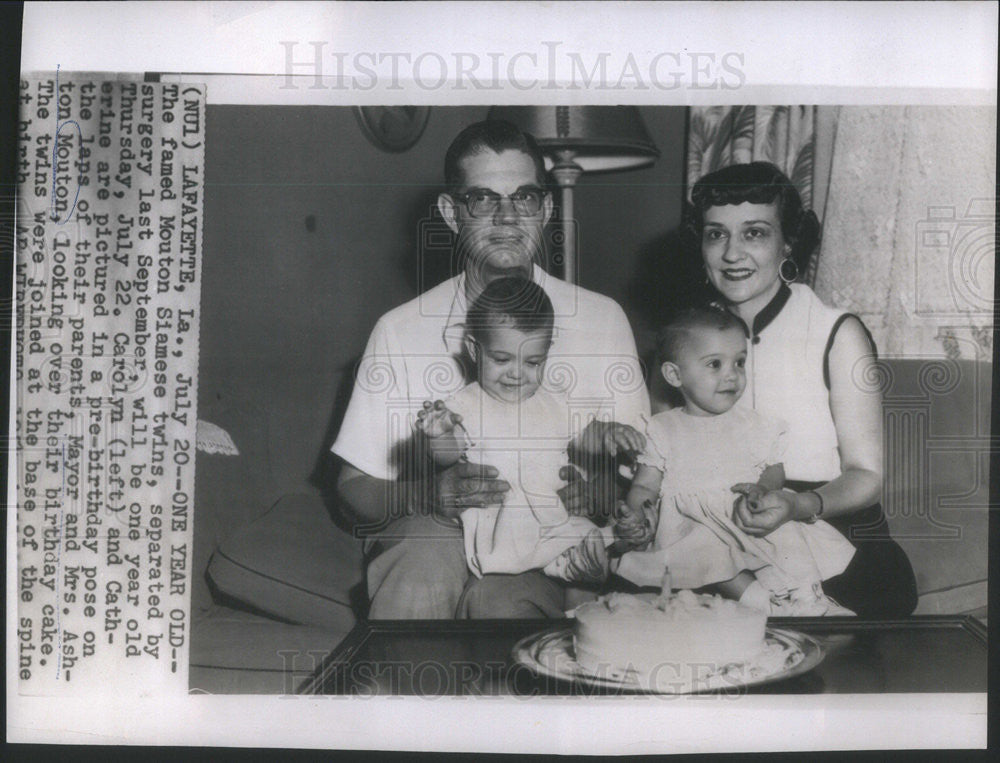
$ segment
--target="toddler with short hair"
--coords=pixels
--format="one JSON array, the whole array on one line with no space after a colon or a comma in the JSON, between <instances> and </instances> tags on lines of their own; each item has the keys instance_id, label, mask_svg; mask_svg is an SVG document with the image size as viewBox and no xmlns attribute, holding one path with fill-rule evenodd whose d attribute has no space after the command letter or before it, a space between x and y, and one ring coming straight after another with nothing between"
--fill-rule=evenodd
<instances>
[{"instance_id":1,"label":"toddler with short hair","mask_svg":"<svg viewBox=\"0 0 1000 763\"><path fill-rule=\"evenodd\" d=\"M658 585L667 565L675 587L695 589L711 586L725 596L774 615L853 615L823 594L821 581L843 572L856 549L828 523L788 521L763 537L752 537L734 522L734 499L754 507L766 492L781 489L785 481L782 459L786 425L741 407L734 407L746 387L746 337L742 324L724 309L711 307L687 310L665 328L660 337L661 372L665 381L683 395L683 405L654 415L647 426L648 448L637 457L638 467L626 500L633 514L658 501L655 536L650 549L629 551L621 558L617 574L641 586Z\"/></svg>"},{"instance_id":2,"label":"toddler with short hair","mask_svg":"<svg viewBox=\"0 0 1000 763\"><path fill-rule=\"evenodd\" d=\"M653 531L644 513L630 514L627 509L610 526L598 527L588 518L569 514L556 493L563 485L558 473L568 462L567 449L570 444L590 455L611 458L618 453L641 451L646 445L643 436L632 427L595 417L581 430L565 395L543 386L543 375L554 328L554 311L545 290L526 278L506 277L492 281L469 307L466 324L465 349L478 380L464 387L446 401L424 402L415 426L435 464L442 469L465 457L495 466L511 487L501 505L467 509L460 515L469 569L478 576L489 573L515 574L535 569L564 580L589 583L602 581L608 574L608 556L648 542Z\"/></svg>"}]
</instances>

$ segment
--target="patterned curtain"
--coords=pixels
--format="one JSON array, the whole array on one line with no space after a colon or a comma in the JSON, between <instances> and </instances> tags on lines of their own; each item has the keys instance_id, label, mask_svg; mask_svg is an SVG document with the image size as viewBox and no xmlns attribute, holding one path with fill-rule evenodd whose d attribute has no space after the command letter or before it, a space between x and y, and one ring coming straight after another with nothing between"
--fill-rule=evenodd
<instances>
[{"instance_id":1,"label":"patterned curtain","mask_svg":"<svg viewBox=\"0 0 1000 763\"><path fill-rule=\"evenodd\" d=\"M829 159L828 144L832 144L832 131L836 115L814 106L711 106L690 108L687 147L687 197L689 201L693 184L705 174L729 165L754 161L769 161L783 170L798 190L807 209L813 208L822 219L822 206L825 201ZM813 256L802 281L811 284L815 278L817 254ZM820 162L815 161L819 153Z\"/></svg>"},{"instance_id":2,"label":"patterned curtain","mask_svg":"<svg viewBox=\"0 0 1000 763\"><path fill-rule=\"evenodd\" d=\"M814 283L815 292L827 302L858 314L870 329L883 356L962 358L990 362L992 355L996 245L996 111L995 107L945 106L841 107L839 118L819 266Z\"/></svg>"}]
</instances>

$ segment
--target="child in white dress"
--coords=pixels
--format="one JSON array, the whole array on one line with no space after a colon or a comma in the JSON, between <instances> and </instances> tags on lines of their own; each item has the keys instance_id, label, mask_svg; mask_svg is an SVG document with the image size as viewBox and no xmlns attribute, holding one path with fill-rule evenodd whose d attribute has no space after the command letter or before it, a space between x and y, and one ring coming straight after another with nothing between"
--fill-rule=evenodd
<instances>
[{"instance_id":1,"label":"child in white dress","mask_svg":"<svg viewBox=\"0 0 1000 763\"><path fill-rule=\"evenodd\" d=\"M685 312L665 329L661 337L662 373L666 381L683 395L684 405L653 416L647 428L648 449L637 458L639 465L626 501L633 513L659 500L655 536L650 549L630 551L621 558L617 574L639 585L658 585L668 564L674 587L695 589L710 586L721 594L776 615L852 615L823 594L821 581L844 571L855 549L835 528L823 521L785 523L764 537L753 537L742 530L733 519L735 501L747 501L753 508L764 493L783 488L784 472L781 462L785 430L784 423L766 419L752 410L733 407L745 389L746 338L742 327L731 314L716 308L699 308Z\"/></svg>"},{"instance_id":2,"label":"child in white dress","mask_svg":"<svg viewBox=\"0 0 1000 763\"><path fill-rule=\"evenodd\" d=\"M639 452L646 446L643 436L633 427L594 418L585 427L564 394L542 387L542 376L552 336L554 317L551 301L537 284L521 277L493 280L468 308L465 346L478 378L445 401L425 402L414 425L437 467L448 467L463 458L493 465L511 486L501 505L467 509L460 515L469 570L478 577L488 573L515 574L538 568L550 576L577 582L600 582L608 573L608 556L647 543L653 530L642 512L599 528L589 518L569 515L556 493L565 483L558 478L561 467L569 463L567 449L572 444L592 456L612 457L619 451Z\"/></svg>"}]
</instances>

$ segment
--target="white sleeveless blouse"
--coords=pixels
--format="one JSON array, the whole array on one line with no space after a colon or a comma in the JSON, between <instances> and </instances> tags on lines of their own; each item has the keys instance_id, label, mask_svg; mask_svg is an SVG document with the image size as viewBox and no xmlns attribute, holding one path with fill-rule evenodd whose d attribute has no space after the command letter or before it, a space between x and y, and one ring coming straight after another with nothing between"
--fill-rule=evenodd
<instances>
[{"instance_id":1,"label":"white sleeveless blouse","mask_svg":"<svg viewBox=\"0 0 1000 763\"><path fill-rule=\"evenodd\" d=\"M830 407L828 387L824 379L824 359L833 329L846 312L826 306L806 285L790 283L791 294L776 316L755 336L748 341L747 387L737 406L752 408L766 417L784 419L788 427L784 464L787 480L828 482L841 474L841 464L837 436Z\"/></svg>"}]
</instances>

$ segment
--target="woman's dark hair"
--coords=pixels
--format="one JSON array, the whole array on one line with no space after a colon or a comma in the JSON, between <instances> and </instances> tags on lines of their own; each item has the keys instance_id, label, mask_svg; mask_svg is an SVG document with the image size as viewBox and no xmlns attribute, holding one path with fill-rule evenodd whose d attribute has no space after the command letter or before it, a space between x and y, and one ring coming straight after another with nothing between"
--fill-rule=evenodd
<instances>
[{"instance_id":1,"label":"woman's dark hair","mask_svg":"<svg viewBox=\"0 0 1000 763\"><path fill-rule=\"evenodd\" d=\"M481 340L485 332L494 327L507 325L523 332L546 331L551 333L554 325L554 311L551 301L543 289L531 280L521 277L506 277L491 281L469 307L466 320L466 332L477 341Z\"/></svg>"},{"instance_id":2,"label":"woman's dark hair","mask_svg":"<svg viewBox=\"0 0 1000 763\"><path fill-rule=\"evenodd\" d=\"M804 209L799 193L786 175L776 166L766 161L731 165L703 176L692 188L692 203L687 212L688 235L692 237L691 243L700 251L700 242L705 213L710 207L742 203L765 204L776 203L784 239L791 247L791 255L800 272L804 274L810 258L820 239L820 224L814 212Z\"/></svg>"}]
</instances>

